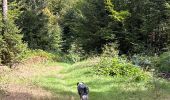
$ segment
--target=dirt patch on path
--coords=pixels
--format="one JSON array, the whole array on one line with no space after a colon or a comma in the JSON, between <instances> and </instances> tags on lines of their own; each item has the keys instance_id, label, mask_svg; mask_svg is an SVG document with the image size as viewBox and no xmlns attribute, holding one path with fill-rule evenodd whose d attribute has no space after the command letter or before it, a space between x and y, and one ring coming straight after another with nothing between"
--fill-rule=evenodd
<instances>
[{"instance_id":1,"label":"dirt patch on path","mask_svg":"<svg viewBox=\"0 0 170 100\"><path fill-rule=\"evenodd\" d=\"M54 97L51 92L43 89L39 87L32 84L30 78L38 76L47 76L51 74L49 73L56 73L56 74L59 78L61 76L58 73L62 68L61 66L48 66L41 64L43 65L39 64L41 65L35 65L37 66L27 65L21 66L16 69L10 70L10 72L4 73L3 72L4 77L7 77L7 80L11 81L4 84L0 84L0 100L53 100ZM14 81L22 81L22 80L26 82L24 83L18 83ZM0 75L2 74L1 72Z\"/></svg>"},{"instance_id":2,"label":"dirt patch on path","mask_svg":"<svg viewBox=\"0 0 170 100\"><path fill-rule=\"evenodd\" d=\"M49 99L48 100L52 98L53 97L51 93L45 90L44 90L41 88L36 87L32 86L28 86L13 84L9 84L11 85L4 86L6 87L2 89L5 91L6 91L4 96L0 98L3 100L40 100L44 99L42 100L47 99L45 100Z\"/></svg>"}]
</instances>

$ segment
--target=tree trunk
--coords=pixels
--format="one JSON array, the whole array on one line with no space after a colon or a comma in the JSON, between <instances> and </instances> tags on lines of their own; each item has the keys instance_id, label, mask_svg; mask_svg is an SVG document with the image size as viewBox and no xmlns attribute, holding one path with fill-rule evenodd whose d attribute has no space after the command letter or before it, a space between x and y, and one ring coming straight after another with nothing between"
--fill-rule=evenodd
<instances>
[{"instance_id":1,"label":"tree trunk","mask_svg":"<svg viewBox=\"0 0 170 100\"><path fill-rule=\"evenodd\" d=\"M8 7L7 0L2 0L2 11L3 21L6 22L7 18Z\"/></svg>"}]
</instances>

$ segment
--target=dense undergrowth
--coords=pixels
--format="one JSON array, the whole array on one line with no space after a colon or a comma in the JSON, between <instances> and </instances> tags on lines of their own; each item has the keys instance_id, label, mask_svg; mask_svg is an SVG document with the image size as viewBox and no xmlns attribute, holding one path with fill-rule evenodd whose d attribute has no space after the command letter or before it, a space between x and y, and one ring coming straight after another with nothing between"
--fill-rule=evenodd
<instances>
[{"instance_id":1,"label":"dense undergrowth","mask_svg":"<svg viewBox=\"0 0 170 100\"><path fill-rule=\"evenodd\" d=\"M170 52L166 52L162 54L159 58L156 63L156 66L159 72L165 72L170 73Z\"/></svg>"},{"instance_id":2,"label":"dense undergrowth","mask_svg":"<svg viewBox=\"0 0 170 100\"><path fill-rule=\"evenodd\" d=\"M97 70L95 71L99 74L104 75L114 76L112 77L116 76L121 77L128 77L128 78L136 81L147 80L148 80L149 76L149 74L148 74L138 66L134 65L131 63L126 61L126 60L118 58L119 57L112 58L104 57L106 58L101 58L101 60L96 66Z\"/></svg>"},{"instance_id":3,"label":"dense undergrowth","mask_svg":"<svg viewBox=\"0 0 170 100\"><path fill-rule=\"evenodd\" d=\"M168 73L170 72L169 67L170 57L169 52L166 52L159 56L144 56L136 55L132 56L129 60L129 58L125 56L118 56L118 52L113 47L106 46L104 49L104 53L98 56L89 56L83 57L83 55L81 55L74 53L72 54L56 53L51 52L53 53L46 52L42 50L26 50L19 58L21 63L22 62L29 60L30 58L37 57L41 57L45 59L45 60L57 62L63 62L67 63L72 64L88 60L89 59L91 59L92 62L95 62L95 65L93 65L93 73L98 75L111 76L115 77L116 76L122 77L126 77L133 80L138 81L146 81L150 79L151 77L151 73L159 74L160 73ZM84 65L87 66L89 65Z\"/></svg>"}]
</instances>

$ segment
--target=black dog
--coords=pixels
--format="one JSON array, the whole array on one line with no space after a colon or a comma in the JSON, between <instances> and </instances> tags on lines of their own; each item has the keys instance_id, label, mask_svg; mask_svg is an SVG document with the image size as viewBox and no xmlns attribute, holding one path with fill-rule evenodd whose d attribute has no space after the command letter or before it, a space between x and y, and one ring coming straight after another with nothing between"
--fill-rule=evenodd
<instances>
[{"instance_id":1,"label":"black dog","mask_svg":"<svg viewBox=\"0 0 170 100\"><path fill-rule=\"evenodd\" d=\"M77 85L78 94L79 94L81 100L88 100L88 98L89 88L82 82L78 82Z\"/></svg>"}]
</instances>

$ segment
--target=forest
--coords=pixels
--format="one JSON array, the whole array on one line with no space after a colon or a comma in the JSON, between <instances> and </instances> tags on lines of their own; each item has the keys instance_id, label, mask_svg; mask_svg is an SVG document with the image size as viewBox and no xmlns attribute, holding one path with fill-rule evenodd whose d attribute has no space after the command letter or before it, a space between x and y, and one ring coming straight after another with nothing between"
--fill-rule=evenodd
<instances>
[{"instance_id":1,"label":"forest","mask_svg":"<svg viewBox=\"0 0 170 100\"><path fill-rule=\"evenodd\" d=\"M80 100L77 90L76 82L83 82L90 88L89 97L90 100L170 100L170 33L170 0L1 0L0 5L1 14L0 15L0 99L3 100Z\"/></svg>"}]
</instances>

